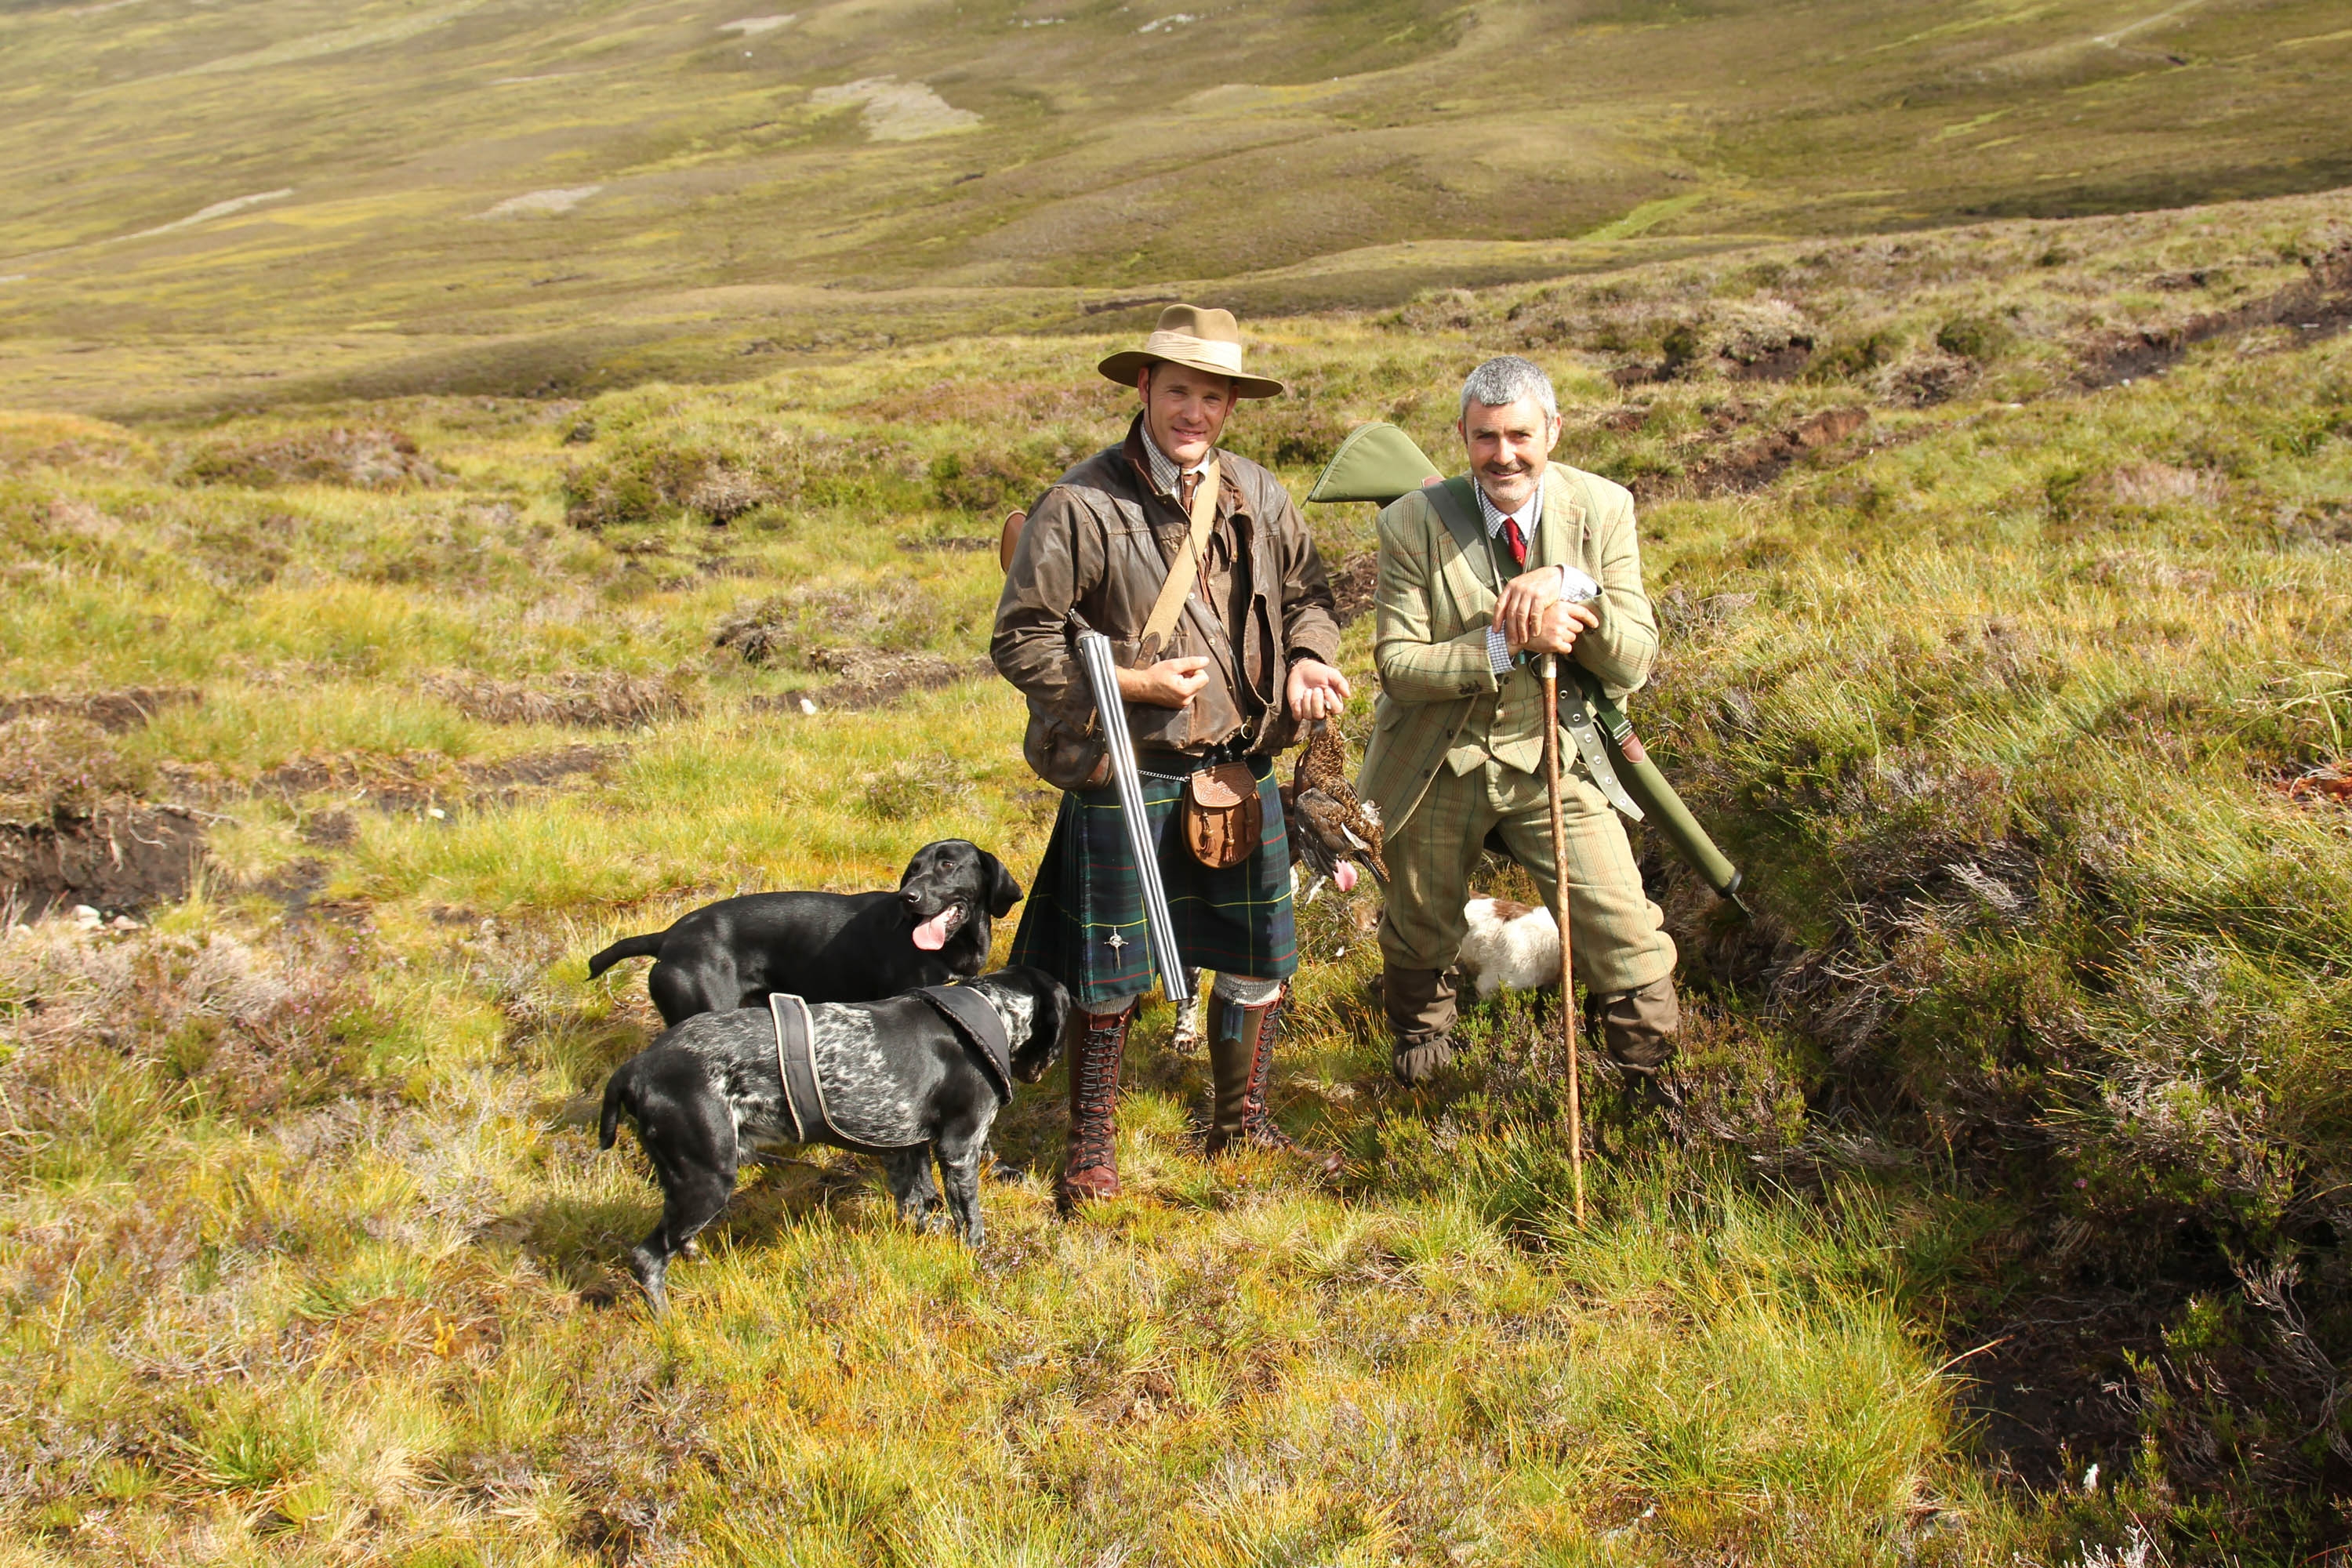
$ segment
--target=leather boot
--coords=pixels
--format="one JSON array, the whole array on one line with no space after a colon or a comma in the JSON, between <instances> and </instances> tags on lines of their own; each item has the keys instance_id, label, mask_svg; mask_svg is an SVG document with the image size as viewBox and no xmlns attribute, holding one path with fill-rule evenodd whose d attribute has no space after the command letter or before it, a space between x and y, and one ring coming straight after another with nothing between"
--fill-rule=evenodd
<instances>
[{"instance_id":1,"label":"leather boot","mask_svg":"<svg viewBox=\"0 0 2352 1568\"><path fill-rule=\"evenodd\" d=\"M1066 1215L1078 1203L1117 1197L1120 1189L1116 1166L1116 1104L1126 1039L1135 1005L1131 1003L1116 1014L1082 1014L1077 1021L1083 1033L1069 1059L1070 1116L1065 1165L1055 1187L1056 1207Z\"/></svg>"},{"instance_id":2,"label":"leather boot","mask_svg":"<svg viewBox=\"0 0 2352 1568\"><path fill-rule=\"evenodd\" d=\"M1452 1061L1454 1051L1449 1031L1455 1016L1454 992L1442 971L1402 969L1392 964L1383 966L1382 1000L1392 1035L1392 1068L1399 1082L1411 1089L1425 1083Z\"/></svg>"},{"instance_id":3,"label":"leather boot","mask_svg":"<svg viewBox=\"0 0 2352 1568\"><path fill-rule=\"evenodd\" d=\"M1606 1052L1639 1099L1654 1103L1675 1104L1677 1098L1665 1072L1676 1047L1681 1019L1678 998L1671 974L1635 990L1587 998L1588 1029L1600 1037Z\"/></svg>"},{"instance_id":4,"label":"leather boot","mask_svg":"<svg viewBox=\"0 0 2352 1568\"><path fill-rule=\"evenodd\" d=\"M1336 1152L1306 1148L1291 1140L1267 1110L1266 1097L1281 1011L1289 993L1286 985L1273 1000L1255 1008L1218 997L1213 1004L1214 1023L1209 1046L1214 1087L1213 1120L1203 1148L1212 1159L1236 1146L1251 1146L1298 1156L1315 1173L1329 1178L1340 1174L1345 1163Z\"/></svg>"}]
</instances>

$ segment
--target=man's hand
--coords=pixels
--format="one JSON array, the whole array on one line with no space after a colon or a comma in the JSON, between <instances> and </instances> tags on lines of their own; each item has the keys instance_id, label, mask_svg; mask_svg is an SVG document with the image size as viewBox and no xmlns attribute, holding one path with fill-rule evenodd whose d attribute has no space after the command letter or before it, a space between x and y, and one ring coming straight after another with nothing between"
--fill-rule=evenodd
<instances>
[{"instance_id":1,"label":"man's hand","mask_svg":"<svg viewBox=\"0 0 2352 1568\"><path fill-rule=\"evenodd\" d=\"M1535 635L1511 644L1515 652L1523 649L1538 653L1568 654L1571 652L1576 639L1582 630L1598 626L1600 617L1596 610L1585 604L1555 602L1543 615Z\"/></svg>"},{"instance_id":2,"label":"man's hand","mask_svg":"<svg viewBox=\"0 0 2352 1568\"><path fill-rule=\"evenodd\" d=\"M1506 584L1498 599L1494 619L1515 651L1543 632L1548 614L1560 602L1561 574L1556 565L1546 565L1530 570Z\"/></svg>"},{"instance_id":3,"label":"man's hand","mask_svg":"<svg viewBox=\"0 0 2352 1568\"><path fill-rule=\"evenodd\" d=\"M1119 668L1117 673L1121 700L1135 704L1176 709L1185 709L1208 682L1207 668L1211 661L1205 655L1162 660L1143 669Z\"/></svg>"},{"instance_id":4,"label":"man's hand","mask_svg":"<svg viewBox=\"0 0 2352 1568\"><path fill-rule=\"evenodd\" d=\"M1286 687L1286 703L1291 712L1302 722L1336 717L1342 711L1351 694L1349 683L1339 670L1311 658L1302 658L1291 664Z\"/></svg>"}]
</instances>

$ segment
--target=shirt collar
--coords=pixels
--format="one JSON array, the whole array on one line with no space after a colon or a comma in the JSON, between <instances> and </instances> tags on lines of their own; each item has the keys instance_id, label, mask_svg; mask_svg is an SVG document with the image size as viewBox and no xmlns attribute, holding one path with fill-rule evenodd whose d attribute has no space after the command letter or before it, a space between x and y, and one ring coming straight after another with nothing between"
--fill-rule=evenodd
<instances>
[{"instance_id":1,"label":"shirt collar","mask_svg":"<svg viewBox=\"0 0 2352 1568\"><path fill-rule=\"evenodd\" d=\"M1545 479L1540 479L1526 503L1516 512L1506 513L1495 505L1482 486L1474 480L1474 487L1478 498L1486 530L1490 537L1500 536L1506 517L1518 520L1523 538L1532 540L1541 513Z\"/></svg>"}]
</instances>

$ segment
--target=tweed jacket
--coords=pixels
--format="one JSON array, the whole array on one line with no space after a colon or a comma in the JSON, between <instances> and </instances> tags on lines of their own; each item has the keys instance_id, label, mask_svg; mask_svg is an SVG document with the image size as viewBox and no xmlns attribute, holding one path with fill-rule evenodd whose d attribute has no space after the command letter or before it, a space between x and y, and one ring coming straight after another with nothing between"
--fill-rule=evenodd
<instances>
[{"instance_id":1,"label":"tweed jacket","mask_svg":"<svg viewBox=\"0 0 2352 1568\"><path fill-rule=\"evenodd\" d=\"M1498 679L1491 669L1486 638L1499 595L1484 546L1467 550L1424 492L1395 500L1380 513L1375 660L1382 688L1357 787L1380 808L1390 835L1403 827L1447 758L1506 744L1504 731L1525 721L1540 742L1539 680L1527 667ZM1638 688L1649 676L1660 645L1654 612L1643 587L1633 500L1626 489L1598 476L1554 463L1547 470L1543 515L1529 546L1529 567L1563 563L1579 566L1603 586L1599 625L1578 637L1572 656L1618 698ZM1563 757L1575 759L1573 744L1564 742Z\"/></svg>"}]
</instances>

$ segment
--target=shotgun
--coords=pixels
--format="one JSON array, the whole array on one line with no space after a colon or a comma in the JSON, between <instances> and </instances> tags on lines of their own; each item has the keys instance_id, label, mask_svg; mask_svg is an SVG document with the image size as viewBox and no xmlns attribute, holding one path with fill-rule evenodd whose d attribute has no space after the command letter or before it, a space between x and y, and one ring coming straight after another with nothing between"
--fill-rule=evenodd
<instances>
[{"instance_id":1,"label":"shotgun","mask_svg":"<svg viewBox=\"0 0 2352 1568\"><path fill-rule=\"evenodd\" d=\"M1141 893L1151 954L1169 1003L1180 1008L1192 1000L1191 977L1177 945L1157 856L1142 802L1139 772L1118 683L1118 671L1111 643L1102 634L1089 630L1076 636L1077 652L1097 701L1101 730Z\"/></svg>"}]
</instances>

